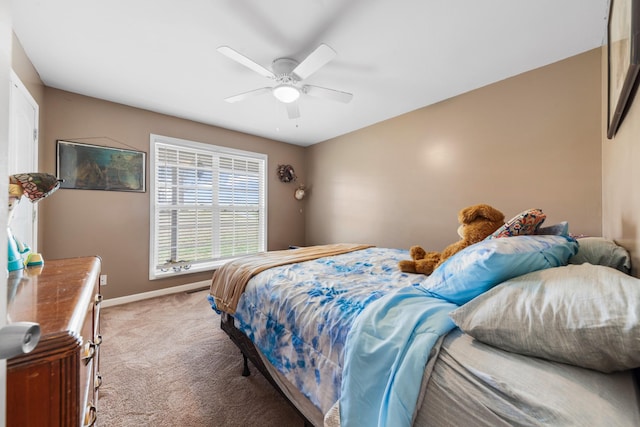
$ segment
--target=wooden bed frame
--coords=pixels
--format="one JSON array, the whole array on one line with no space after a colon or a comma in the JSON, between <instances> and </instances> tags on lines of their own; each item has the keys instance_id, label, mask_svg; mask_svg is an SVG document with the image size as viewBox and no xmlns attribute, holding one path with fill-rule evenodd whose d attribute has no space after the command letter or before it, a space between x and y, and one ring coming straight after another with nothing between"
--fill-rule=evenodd
<instances>
[{"instance_id":1,"label":"wooden bed frame","mask_svg":"<svg viewBox=\"0 0 640 427\"><path fill-rule=\"evenodd\" d=\"M262 360L256 348L253 343L245 334L235 327L235 320L233 316L227 313L221 312L221 328L241 351L243 358L243 367L242 376L249 376L250 374L248 363L250 361L295 410L304 422L304 427L313 427L313 425L288 398L271 375Z\"/></svg>"}]
</instances>

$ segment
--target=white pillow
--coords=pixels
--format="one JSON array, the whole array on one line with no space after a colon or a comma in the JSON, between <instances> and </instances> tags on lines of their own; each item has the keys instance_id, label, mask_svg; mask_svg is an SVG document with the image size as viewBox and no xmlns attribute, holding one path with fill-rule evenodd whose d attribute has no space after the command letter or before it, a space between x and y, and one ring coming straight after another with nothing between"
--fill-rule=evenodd
<instances>
[{"instance_id":1,"label":"white pillow","mask_svg":"<svg viewBox=\"0 0 640 427\"><path fill-rule=\"evenodd\" d=\"M568 260L570 264L577 264L588 263L596 265L603 265L615 268L625 273L629 273L631 268L631 258L627 250L613 241L602 237L585 237L577 239L579 246L578 252Z\"/></svg>"},{"instance_id":2,"label":"white pillow","mask_svg":"<svg viewBox=\"0 0 640 427\"><path fill-rule=\"evenodd\" d=\"M640 279L629 276L613 268L585 263L541 270L506 281L455 310L450 315L454 322L465 332L480 341L508 351L571 364L604 372L611 372L640 367Z\"/></svg>"}]
</instances>

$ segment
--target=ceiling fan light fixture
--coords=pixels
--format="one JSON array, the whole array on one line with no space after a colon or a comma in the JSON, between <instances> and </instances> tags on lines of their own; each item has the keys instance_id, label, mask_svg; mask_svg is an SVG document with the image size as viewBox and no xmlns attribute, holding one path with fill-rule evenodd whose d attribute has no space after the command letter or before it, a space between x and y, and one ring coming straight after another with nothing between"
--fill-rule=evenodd
<instances>
[{"instance_id":1,"label":"ceiling fan light fixture","mask_svg":"<svg viewBox=\"0 0 640 427\"><path fill-rule=\"evenodd\" d=\"M275 98L284 103L291 103L296 101L300 96L300 90L294 86L289 84L281 84L273 88L273 94Z\"/></svg>"}]
</instances>

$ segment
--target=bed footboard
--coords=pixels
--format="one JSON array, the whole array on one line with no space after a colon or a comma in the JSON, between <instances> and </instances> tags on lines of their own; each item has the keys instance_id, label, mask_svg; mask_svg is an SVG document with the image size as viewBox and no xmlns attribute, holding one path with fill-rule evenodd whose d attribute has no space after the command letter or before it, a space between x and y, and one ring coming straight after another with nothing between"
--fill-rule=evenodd
<instances>
[{"instance_id":1,"label":"bed footboard","mask_svg":"<svg viewBox=\"0 0 640 427\"><path fill-rule=\"evenodd\" d=\"M247 360L250 360L252 363L271 384L285 399L296 411L303 420L305 427L313 427L313 425L300 411L281 389L273 378L264 364L256 348L251 340L243 333L235 327L235 320L233 316L223 312L221 315L221 328L230 338L240 350L244 360L244 364L242 374L244 376L249 376L250 372Z\"/></svg>"}]
</instances>

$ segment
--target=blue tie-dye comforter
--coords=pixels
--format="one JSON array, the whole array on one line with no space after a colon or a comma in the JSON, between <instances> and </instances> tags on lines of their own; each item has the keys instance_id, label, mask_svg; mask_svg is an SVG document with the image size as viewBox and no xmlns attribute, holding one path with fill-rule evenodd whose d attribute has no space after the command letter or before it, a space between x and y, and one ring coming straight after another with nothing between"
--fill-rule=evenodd
<instances>
[{"instance_id":1,"label":"blue tie-dye comforter","mask_svg":"<svg viewBox=\"0 0 640 427\"><path fill-rule=\"evenodd\" d=\"M340 422L343 427L360 426L410 426L415 409L425 366L438 339L455 327L448 315L453 309L503 281L535 270L563 265L576 253L578 245L574 239L564 236L520 236L486 241L469 247L447 261L430 276L402 273L396 264L409 256L405 249L372 248L269 269L250 279L239 301L235 315L237 325L279 371L325 414L340 399Z\"/></svg>"},{"instance_id":2,"label":"blue tie-dye comforter","mask_svg":"<svg viewBox=\"0 0 640 427\"><path fill-rule=\"evenodd\" d=\"M402 379L402 368L397 381L418 384L413 392L410 387L403 387L402 397L395 392L397 386L389 387L385 396L365 385L364 379L370 384L390 380L384 377L418 353L423 370L432 344L453 325L446 314L456 306L428 296L420 285L427 280L427 276L402 273L398 268L398 262L409 257L407 250L384 248L370 248L354 252L271 268L257 275L250 280L238 303L235 316L238 328L248 336L275 367L325 414L341 398L342 425L362 425L350 413L361 409L362 395L368 395L366 402L388 405L393 409L388 414L394 419L398 403L407 404L406 399L412 400L415 406L421 378ZM347 336L353 327L372 338L370 322L372 314L367 316L365 322L354 323L364 309L375 302L376 308L368 313L377 313L383 317L381 327L396 310L406 310L405 316L412 311L411 321L423 324L403 324L402 333L395 333L395 340L386 340L383 354L376 353L375 339L353 340L350 351L346 352ZM370 360L353 360L349 363L351 380L343 385L343 370L345 358L358 359L358 354L373 356ZM408 347L410 342L416 341L425 350L417 352L402 347L403 339ZM425 298L438 302L431 309L425 304ZM346 394L354 399L345 399L344 385L348 388ZM372 372L379 371L374 382ZM392 345L399 351L388 351ZM383 333L391 334L389 328Z\"/></svg>"},{"instance_id":3,"label":"blue tie-dye comforter","mask_svg":"<svg viewBox=\"0 0 640 427\"><path fill-rule=\"evenodd\" d=\"M416 280L422 280L425 276L405 274L398 270L397 262L408 257L407 250L383 248L369 248L345 254L272 268L257 275L250 280L239 302L234 316L239 329L245 333L276 368L325 414L339 398L341 391L344 350L348 334L355 319L369 304L394 290L412 286Z\"/></svg>"}]
</instances>

